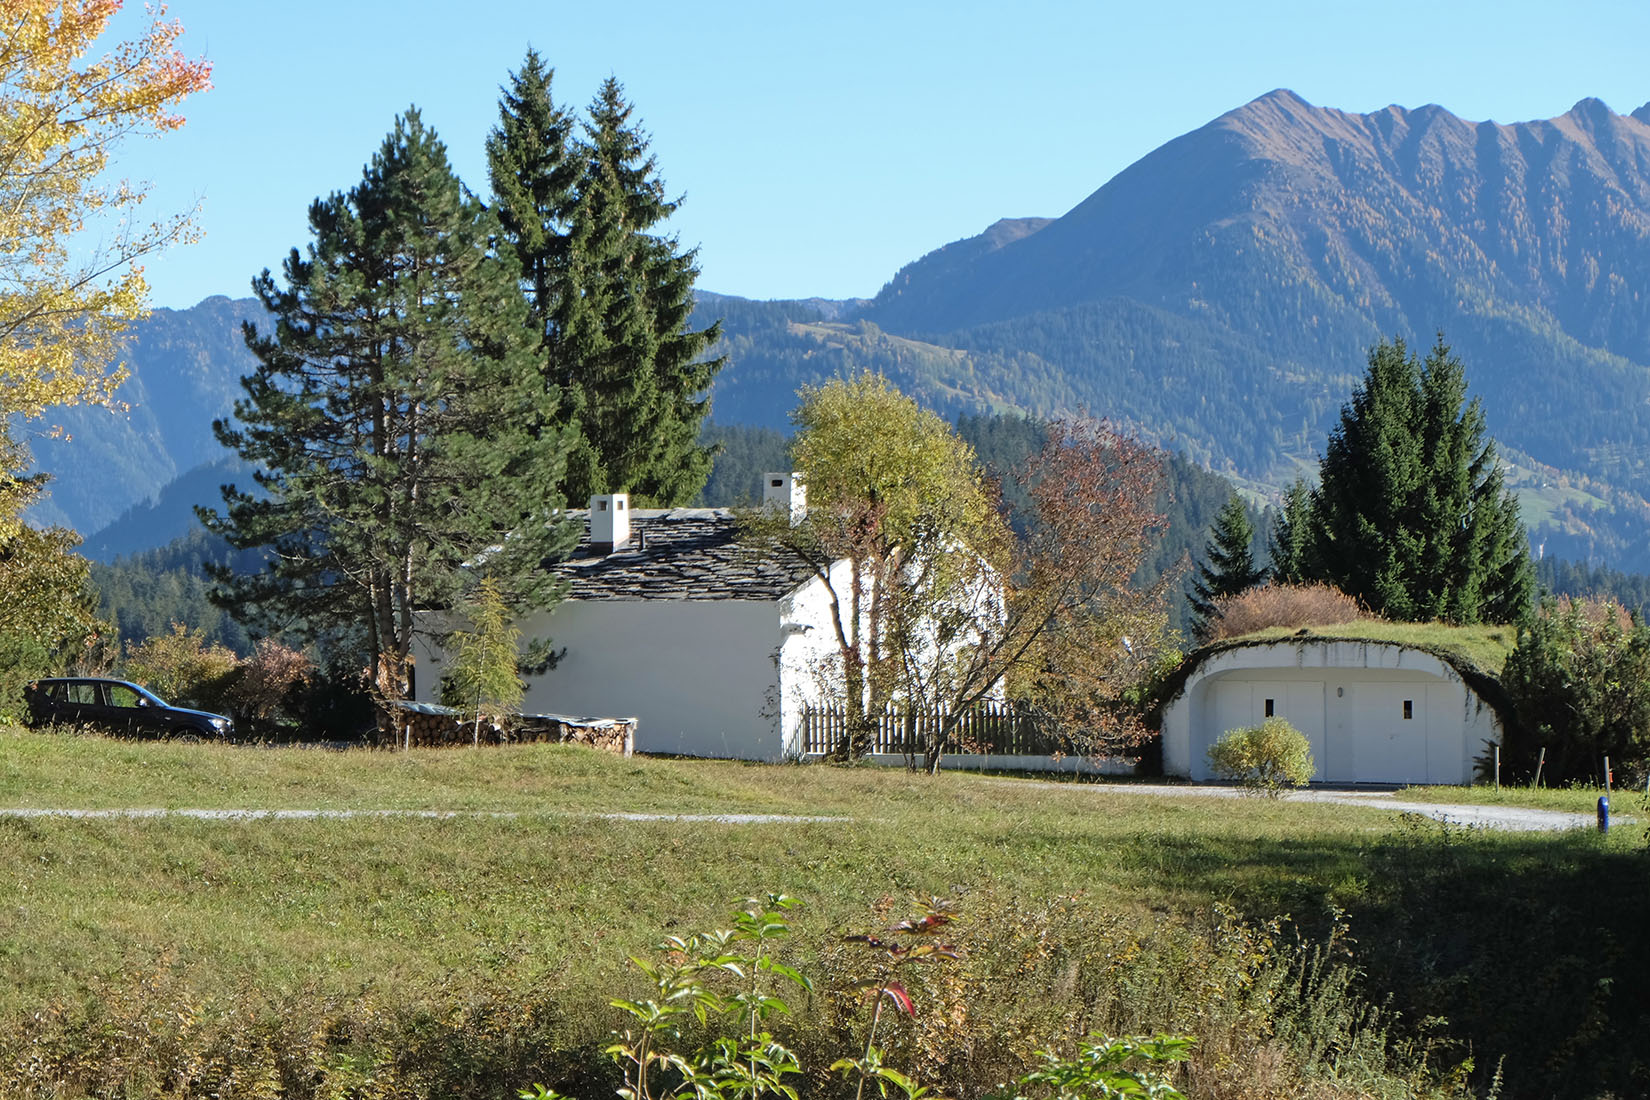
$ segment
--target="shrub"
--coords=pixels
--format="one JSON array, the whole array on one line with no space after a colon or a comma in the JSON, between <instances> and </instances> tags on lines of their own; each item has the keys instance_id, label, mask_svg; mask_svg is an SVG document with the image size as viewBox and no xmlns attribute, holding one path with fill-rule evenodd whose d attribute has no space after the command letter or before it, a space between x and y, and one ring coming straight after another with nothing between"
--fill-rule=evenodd
<instances>
[{"instance_id":1,"label":"shrub","mask_svg":"<svg viewBox=\"0 0 1650 1100\"><path fill-rule=\"evenodd\" d=\"M1209 762L1216 774L1228 780L1240 783L1254 791L1275 797L1285 787L1300 787L1310 781L1315 768L1307 738L1284 719L1273 716L1258 726L1229 731L1207 751Z\"/></svg>"},{"instance_id":2,"label":"shrub","mask_svg":"<svg viewBox=\"0 0 1650 1100\"><path fill-rule=\"evenodd\" d=\"M252 656L240 664L226 692L230 704L247 729L263 734L274 732L282 725L291 723L302 696L316 677L316 667L305 654L270 638L257 642Z\"/></svg>"},{"instance_id":3,"label":"shrub","mask_svg":"<svg viewBox=\"0 0 1650 1100\"><path fill-rule=\"evenodd\" d=\"M1555 782L1598 777L1604 755L1615 765L1636 772L1650 760L1650 627L1633 619L1616 603L1591 599L1548 599L1519 633L1518 643L1503 665L1502 682L1513 702L1517 728L1509 730L1504 762L1525 775L1533 774L1540 748L1547 750L1544 774Z\"/></svg>"},{"instance_id":4,"label":"shrub","mask_svg":"<svg viewBox=\"0 0 1650 1100\"><path fill-rule=\"evenodd\" d=\"M167 701L217 710L223 708L231 674L239 667L239 658L230 650L220 645L206 645L203 632L191 631L182 623L173 623L170 634L156 635L129 649L125 663L127 676L143 684Z\"/></svg>"},{"instance_id":5,"label":"shrub","mask_svg":"<svg viewBox=\"0 0 1650 1100\"><path fill-rule=\"evenodd\" d=\"M1234 637L1273 627L1290 628L1336 625L1369 617L1353 597L1329 585L1315 583L1303 585L1270 584L1215 601L1213 618L1207 625L1209 642Z\"/></svg>"}]
</instances>

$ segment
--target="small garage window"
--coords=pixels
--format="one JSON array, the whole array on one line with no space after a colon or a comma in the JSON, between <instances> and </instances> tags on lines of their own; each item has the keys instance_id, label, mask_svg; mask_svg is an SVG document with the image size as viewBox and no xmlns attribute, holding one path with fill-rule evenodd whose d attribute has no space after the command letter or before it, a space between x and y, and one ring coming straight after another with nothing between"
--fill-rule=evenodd
<instances>
[{"instance_id":1,"label":"small garage window","mask_svg":"<svg viewBox=\"0 0 1650 1100\"><path fill-rule=\"evenodd\" d=\"M1264 701L1264 717L1273 717L1275 712L1274 699L1267 697Z\"/></svg>"},{"instance_id":2,"label":"small garage window","mask_svg":"<svg viewBox=\"0 0 1650 1100\"><path fill-rule=\"evenodd\" d=\"M1411 720L1413 717L1413 700L1403 700L1403 720Z\"/></svg>"}]
</instances>

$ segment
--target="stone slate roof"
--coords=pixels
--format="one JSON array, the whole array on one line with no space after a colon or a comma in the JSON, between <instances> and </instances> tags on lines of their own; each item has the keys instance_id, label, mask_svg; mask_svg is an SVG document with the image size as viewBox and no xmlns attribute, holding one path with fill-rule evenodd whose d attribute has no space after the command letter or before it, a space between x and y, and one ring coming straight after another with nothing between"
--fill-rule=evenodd
<instances>
[{"instance_id":1,"label":"stone slate roof","mask_svg":"<svg viewBox=\"0 0 1650 1100\"><path fill-rule=\"evenodd\" d=\"M738 542L739 523L729 509L671 509L637 509L630 512L631 534L629 541L609 554L591 545L588 530L568 558L550 566L570 583L567 599L583 601L656 599L777 601L814 574L801 559L782 551L754 549ZM574 519L589 515L582 511L569 511Z\"/></svg>"}]
</instances>

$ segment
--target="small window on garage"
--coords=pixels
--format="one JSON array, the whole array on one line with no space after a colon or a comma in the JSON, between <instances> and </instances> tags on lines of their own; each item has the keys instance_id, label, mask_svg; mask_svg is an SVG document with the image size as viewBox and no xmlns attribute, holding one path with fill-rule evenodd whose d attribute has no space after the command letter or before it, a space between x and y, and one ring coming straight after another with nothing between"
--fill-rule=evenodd
<instances>
[{"instance_id":1,"label":"small window on garage","mask_svg":"<svg viewBox=\"0 0 1650 1100\"><path fill-rule=\"evenodd\" d=\"M1411 720L1413 717L1413 700L1403 700L1403 716L1404 720Z\"/></svg>"},{"instance_id":2,"label":"small window on garage","mask_svg":"<svg viewBox=\"0 0 1650 1100\"><path fill-rule=\"evenodd\" d=\"M1264 717L1273 717L1275 713L1275 700L1267 697L1264 701Z\"/></svg>"}]
</instances>

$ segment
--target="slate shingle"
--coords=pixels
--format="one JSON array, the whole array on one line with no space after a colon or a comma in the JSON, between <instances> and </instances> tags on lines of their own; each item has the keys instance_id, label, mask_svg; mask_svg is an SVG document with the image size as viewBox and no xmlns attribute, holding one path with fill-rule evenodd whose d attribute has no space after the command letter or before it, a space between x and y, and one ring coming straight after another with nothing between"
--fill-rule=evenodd
<instances>
[{"instance_id":1,"label":"slate shingle","mask_svg":"<svg viewBox=\"0 0 1650 1100\"><path fill-rule=\"evenodd\" d=\"M590 543L588 532L567 559L549 566L569 582L568 599L584 601L661 599L773 601L783 597L813 574L802 559L782 551L754 549L739 542L739 522L729 509L671 509L638 509L631 512L631 539L612 553L603 553ZM577 519L588 514L575 510L569 514Z\"/></svg>"}]
</instances>

